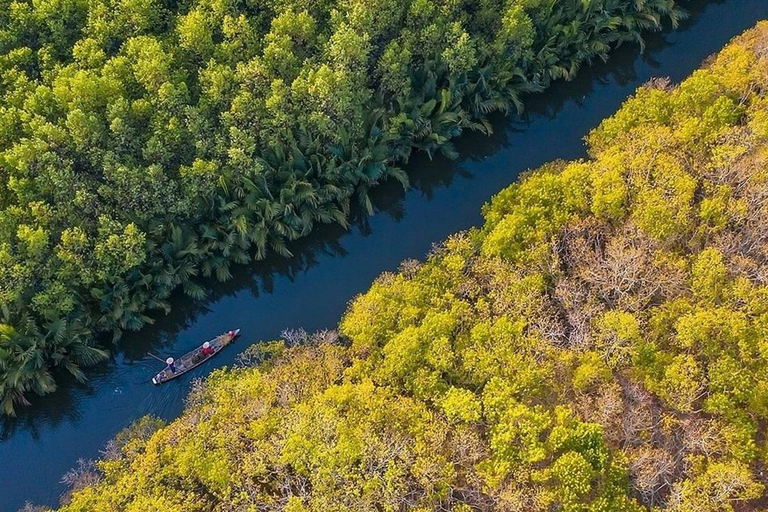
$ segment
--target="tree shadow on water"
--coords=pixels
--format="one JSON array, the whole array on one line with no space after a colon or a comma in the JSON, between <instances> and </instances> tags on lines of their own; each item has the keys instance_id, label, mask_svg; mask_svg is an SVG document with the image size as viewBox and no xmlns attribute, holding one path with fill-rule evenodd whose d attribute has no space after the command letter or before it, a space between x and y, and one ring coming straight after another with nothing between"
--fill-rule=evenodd
<instances>
[{"instance_id":1,"label":"tree shadow on water","mask_svg":"<svg viewBox=\"0 0 768 512\"><path fill-rule=\"evenodd\" d=\"M611 51L607 63L598 59L590 65L585 65L572 81L557 80L544 93L531 95L525 98L525 110L520 118L513 118L511 122L512 126L529 123L533 117L542 116L547 119L555 118L567 103L572 102L579 106L593 93L598 85L614 84L623 87L638 80L638 66L642 63L652 69L660 68L661 63L658 59L659 54L674 44L671 40L678 33L683 32L697 22L707 7L722 4L724 0L690 0L683 5L689 16L680 22L676 30L667 24L661 31L644 34L644 49L636 44L625 44Z\"/></svg>"},{"instance_id":2,"label":"tree shadow on water","mask_svg":"<svg viewBox=\"0 0 768 512\"><path fill-rule=\"evenodd\" d=\"M78 383L70 374L63 373L56 375L57 385L57 391L51 394L43 396L29 395L30 407L16 407L16 417L0 416L0 442L10 439L19 431L27 431L33 439L38 439L44 429L64 423L76 423L81 417L80 402L94 396L93 388L87 383ZM104 367L103 371L106 371L106 364L100 364ZM92 368L90 373L94 373Z\"/></svg>"}]
</instances>

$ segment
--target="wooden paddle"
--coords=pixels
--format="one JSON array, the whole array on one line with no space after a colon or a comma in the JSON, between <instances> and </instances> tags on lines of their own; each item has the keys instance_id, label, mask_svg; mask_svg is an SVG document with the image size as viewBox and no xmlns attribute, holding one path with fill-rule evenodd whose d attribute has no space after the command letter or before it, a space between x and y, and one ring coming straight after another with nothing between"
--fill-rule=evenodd
<instances>
[{"instance_id":1,"label":"wooden paddle","mask_svg":"<svg viewBox=\"0 0 768 512\"><path fill-rule=\"evenodd\" d=\"M159 357L151 353L147 352L147 354L161 362L167 365L166 360L162 359Z\"/></svg>"}]
</instances>

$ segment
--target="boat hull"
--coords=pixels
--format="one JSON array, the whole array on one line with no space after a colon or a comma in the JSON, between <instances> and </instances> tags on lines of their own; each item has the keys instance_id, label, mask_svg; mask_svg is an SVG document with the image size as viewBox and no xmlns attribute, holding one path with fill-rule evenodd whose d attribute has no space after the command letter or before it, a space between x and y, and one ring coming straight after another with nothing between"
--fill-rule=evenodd
<instances>
[{"instance_id":1,"label":"boat hull","mask_svg":"<svg viewBox=\"0 0 768 512\"><path fill-rule=\"evenodd\" d=\"M202 353L203 348L202 345L182 356L178 361L174 361L175 372L171 370L170 365L165 368L157 374L151 378L153 384L158 385L162 384L181 376L211 359L221 351L225 347L233 342L235 338L240 334L240 328L220 335L208 342L213 350L213 354L207 355Z\"/></svg>"}]
</instances>

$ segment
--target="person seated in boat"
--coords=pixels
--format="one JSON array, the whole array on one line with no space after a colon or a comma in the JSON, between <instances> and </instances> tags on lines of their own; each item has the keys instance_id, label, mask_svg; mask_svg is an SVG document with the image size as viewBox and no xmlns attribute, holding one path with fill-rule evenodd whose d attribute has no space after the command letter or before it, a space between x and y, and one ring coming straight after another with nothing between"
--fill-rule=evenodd
<instances>
[{"instance_id":1,"label":"person seated in boat","mask_svg":"<svg viewBox=\"0 0 768 512\"><path fill-rule=\"evenodd\" d=\"M172 373L176 374L176 368L174 358L170 357L169 356L166 360L166 362L168 365L168 367Z\"/></svg>"},{"instance_id":2,"label":"person seated in boat","mask_svg":"<svg viewBox=\"0 0 768 512\"><path fill-rule=\"evenodd\" d=\"M206 341L203 345L202 353L206 358L214 353L214 349L211 347L210 342Z\"/></svg>"},{"instance_id":3,"label":"person seated in boat","mask_svg":"<svg viewBox=\"0 0 768 512\"><path fill-rule=\"evenodd\" d=\"M161 372L157 374L155 378L156 383L158 383L158 384L162 382L162 379L163 373Z\"/></svg>"}]
</instances>

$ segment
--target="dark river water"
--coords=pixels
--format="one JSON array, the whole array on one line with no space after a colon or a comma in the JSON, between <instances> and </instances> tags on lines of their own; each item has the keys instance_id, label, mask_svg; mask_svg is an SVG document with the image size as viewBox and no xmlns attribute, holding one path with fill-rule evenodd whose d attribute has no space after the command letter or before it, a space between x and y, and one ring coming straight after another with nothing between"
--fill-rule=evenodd
<instances>
[{"instance_id":1,"label":"dark river water","mask_svg":"<svg viewBox=\"0 0 768 512\"><path fill-rule=\"evenodd\" d=\"M677 31L648 36L645 54L630 46L615 51L609 63L585 69L574 82L556 84L545 93L527 100L527 112L521 117L495 119L496 132L491 138L468 134L456 143L463 158L453 161L413 158L408 167L413 183L408 193L389 183L374 191L377 215L358 219L349 232L333 227L321 229L292 247L294 259L277 259L237 269L232 282L212 285L208 301L195 303L179 296L171 313L140 333L126 336L112 363L91 372L87 387L64 382L56 394L37 401L16 419L0 422L0 512L14 512L26 501L55 505L64 489L59 478L81 458L96 458L107 441L136 418L150 413L170 420L181 413L191 379L205 375L215 368L233 363L238 352L257 340L277 338L283 329L301 327L309 331L334 327L350 299L367 289L379 272L395 269L403 259L424 257L432 245L450 234L480 224L480 207L494 194L515 180L522 171L557 158L571 159L586 156L582 138L605 117L611 115L638 86L655 76L667 76L679 82L733 37L768 16L768 0L727 0L720 2L697 1L687 4L692 15ZM234 327L243 328L240 341L210 362L171 383L156 388L148 380L163 365L146 354L150 352L163 356L181 354L208 338Z\"/></svg>"}]
</instances>

